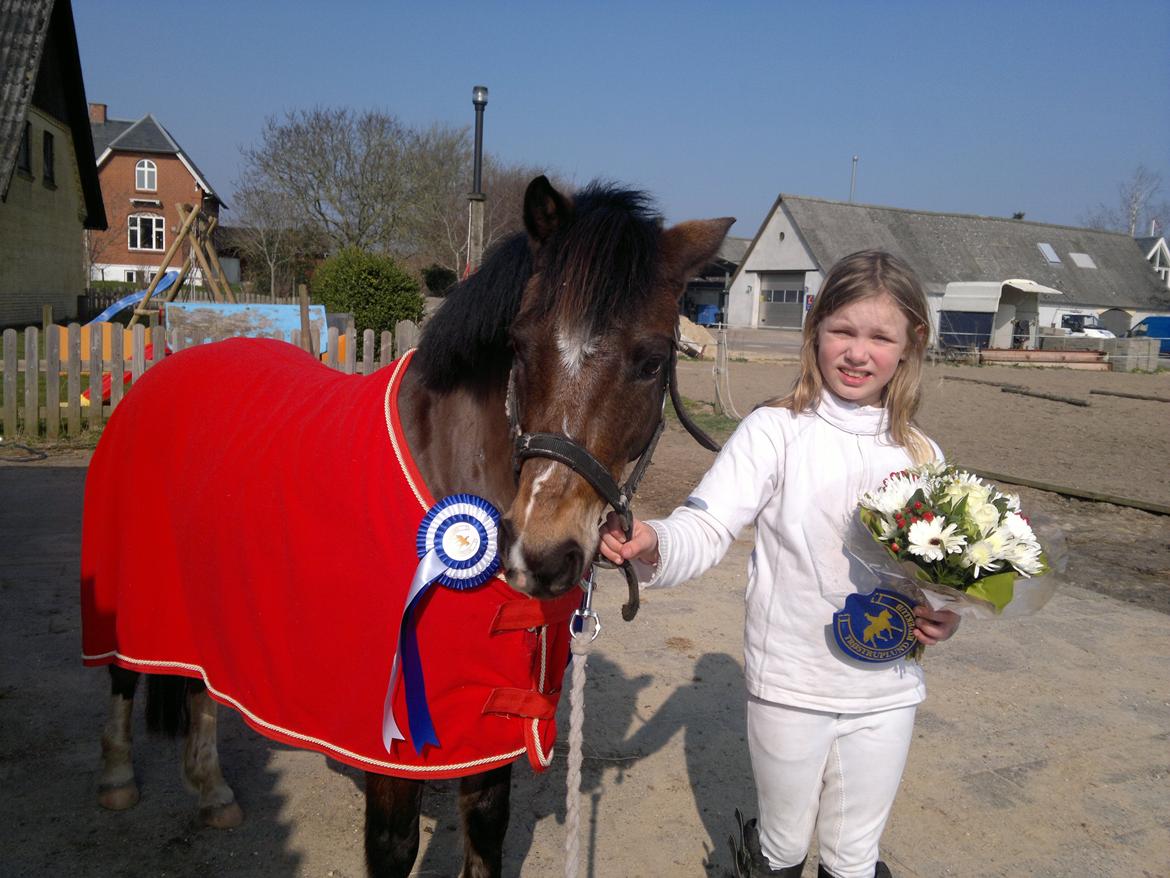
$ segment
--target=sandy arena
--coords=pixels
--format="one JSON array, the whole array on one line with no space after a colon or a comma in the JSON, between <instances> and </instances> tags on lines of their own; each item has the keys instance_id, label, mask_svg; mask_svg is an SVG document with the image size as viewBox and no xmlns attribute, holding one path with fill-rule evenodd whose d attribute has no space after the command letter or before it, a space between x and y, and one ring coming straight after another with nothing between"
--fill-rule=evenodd
<instances>
[{"instance_id":1,"label":"sandy arena","mask_svg":"<svg viewBox=\"0 0 1170 878\"><path fill-rule=\"evenodd\" d=\"M966 623L953 640L926 653L930 697L921 709L906 778L883 842L883 856L899 878L1061 876L1164 876L1170 859L1167 782L1170 717L1170 517L1027 489L1020 492L1028 509L1055 517L1066 533L1071 559L1067 582L1041 615L1004 623ZM107 674L80 666L77 586L81 497L88 452L56 450L37 463L0 462L0 781L0 876L363 876L361 776L316 754L284 747L251 733L231 710L221 709L221 758L247 816L242 828L218 833L195 824L195 801L178 780L177 745L146 736L139 712L135 756L143 801L124 814L101 811L94 800L100 733L107 709ZM625 585L608 573L598 600L605 628L588 663L581 873L588 876L725 875L732 808L755 811L742 714L742 584L750 533L703 579L671 591L645 593L639 618L627 625L619 619ZM1170 506L1170 404L1088 394L1096 388L1170 398L1170 375L930 366L920 423L954 461L985 470ZM543 776L517 766L505 862L507 875L563 875L565 750L569 714L563 701L557 760ZM671 424L636 504L642 516L664 513L684 497L713 457ZM456 875L461 853L452 785L427 792L417 875ZM732 362L733 399L740 412L786 389L795 373L792 363ZM685 362L679 370L685 396L712 400L711 363ZM1088 408L1007 393L995 387L957 379L1002 382L1091 401ZM815 876L815 848L805 875Z\"/></svg>"}]
</instances>

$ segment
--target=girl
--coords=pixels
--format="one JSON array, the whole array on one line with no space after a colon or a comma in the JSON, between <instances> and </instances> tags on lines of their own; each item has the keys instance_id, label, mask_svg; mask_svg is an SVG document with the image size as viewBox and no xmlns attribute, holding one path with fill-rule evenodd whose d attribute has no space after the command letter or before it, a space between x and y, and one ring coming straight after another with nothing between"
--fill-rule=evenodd
<instances>
[{"instance_id":1,"label":"girl","mask_svg":"<svg viewBox=\"0 0 1170 878\"><path fill-rule=\"evenodd\" d=\"M800 375L789 395L759 405L737 428L693 494L664 521L636 522L628 543L614 514L603 524L601 551L610 561L634 560L644 586L671 586L697 576L719 562L743 527L755 524L755 545L748 567L745 634L748 742L758 793L759 819L744 827L736 868L750 876L800 876L814 826L819 841L821 878L881 878L891 873L878 859L878 844L905 765L916 707L926 695L921 666L901 659L884 664L866 664L849 657L833 642L832 617L849 593L873 588L851 565L842 537L863 492L876 488L889 473L942 456L940 450L911 424L919 402L921 369L929 330L926 297L908 264L888 253L870 250L847 256L830 269L804 326ZM920 605L914 609L916 639L928 646L949 638L959 624L957 614Z\"/></svg>"}]
</instances>

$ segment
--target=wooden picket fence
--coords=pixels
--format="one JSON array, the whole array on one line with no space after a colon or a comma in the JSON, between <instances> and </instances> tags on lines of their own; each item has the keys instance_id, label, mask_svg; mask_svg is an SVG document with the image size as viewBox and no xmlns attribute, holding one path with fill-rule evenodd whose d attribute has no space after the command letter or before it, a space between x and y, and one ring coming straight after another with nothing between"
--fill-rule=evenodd
<instances>
[{"instance_id":1,"label":"wooden picket fence","mask_svg":"<svg viewBox=\"0 0 1170 878\"><path fill-rule=\"evenodd\" d=\"M59 330L45 333L37 326L28 327L23 334L23 351L17 329L6 329L2 336L2 372L0 376L0 424L3 439L45 440L50 442L100 431L129 388L143 373L166 355L196 344L222 340L217 338L195 342L159 326L148 328L138 324L132 329L131 352L128 360L123 344L107 342L108 356L103 356L103 334L99 331L89 333L89 350L82 351L80 324L72 323L64 334L64 351ZM410 321L398 323L394 333L383 331L379 336L367 329L362 334L363 356L357 359L357 332L352 326L344 335L344 345L337 328L329 328L327 351L320 359L328 366L348 374L369 374L416 345L420 328ZM109 400L100 405L103 376L110 376ZM321 350L319 333L313 330L313 351ZM294 331L291 343L300 345L300 332ZM81 395L91 388L92 405Z\"/></svg>"},{"instance_id":2,"label":"wooden picket fence","mask_svg":"<svg viewBox=\"0 0 1170 878\"><path fill-rule=\"evenodd\" d=\"M135 284L130 284L119 290L87 290L86 293L78 296L78 305L81 318L86 319L97 315L123 297L138 290L139 286ZM296 305L300 301L295 297L274 297L269 294L237 291L233 293L237 304ZM218 301L210 290L205 288L184 288L177 295L174 301L181 304L195 302L205 302L210 303Z\"/></svg>"}]
</instances>

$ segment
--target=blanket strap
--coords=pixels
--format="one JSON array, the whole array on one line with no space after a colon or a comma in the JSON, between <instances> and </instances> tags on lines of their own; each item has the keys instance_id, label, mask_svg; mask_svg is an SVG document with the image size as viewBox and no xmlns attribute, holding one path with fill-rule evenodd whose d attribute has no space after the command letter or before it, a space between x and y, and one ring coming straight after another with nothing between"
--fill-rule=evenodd
<instances>
[{"instance_id":1,"label":"blanket strap","mask_svg":"<svg viewBox=\"0 0 1170 878\"><path fill-rule=\"evenodd\" d=\"M551 720L555 716L559 692L548 695L529 690L504 687L498 687L491 692L482 710L483 714L494 713L544 720Z\"/></svg>"},{"instance_id":2,"label":"blanket strap","mask_svg":"<svg viewBox=\"0 0 1170 878\"><path fill-rule=\"evenodd\" d=\"M507 601L500 606L490 628L490 633L528 629L563 623L570 619L579 604L573 601L528 599L522 600Z\"/></svg>"}]
</instances>

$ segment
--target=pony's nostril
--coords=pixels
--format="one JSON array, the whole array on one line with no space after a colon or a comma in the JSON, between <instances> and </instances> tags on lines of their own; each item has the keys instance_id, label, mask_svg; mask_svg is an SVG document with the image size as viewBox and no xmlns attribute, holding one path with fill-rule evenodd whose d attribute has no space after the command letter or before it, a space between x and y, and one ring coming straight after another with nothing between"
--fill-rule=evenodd
<instances>
[{"instance_id":1,"label":"pony's nostril","mask_svg":"<svg viewBox=\"0 0 1170 878\"><path fill-rule=\"evenodd\" d=\"M574 585L582 576L584 565L584 552L580 545L574 541L566 552L563 573L563 578L567 583L567 587Z\"/></svg>"},{"instance_id":2,"label":"pony's nostril","mask_svg":"<svg viewBox=\"0 0 1170 878\"><path fill-rule=\"evenodd\" d=\"M528 573L534 578L538 592L555 596L563 593L576 584L582 574L584 565L584 550L575 540L564 540L552 549L535 555L525 554L525 561Z\"/></svg>"}]
</instances>

